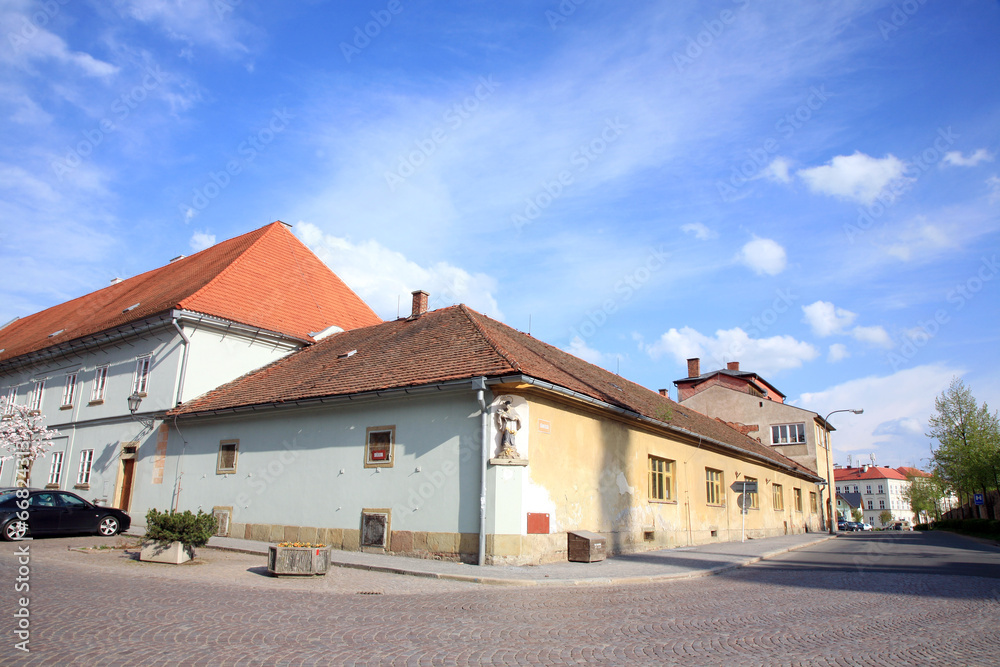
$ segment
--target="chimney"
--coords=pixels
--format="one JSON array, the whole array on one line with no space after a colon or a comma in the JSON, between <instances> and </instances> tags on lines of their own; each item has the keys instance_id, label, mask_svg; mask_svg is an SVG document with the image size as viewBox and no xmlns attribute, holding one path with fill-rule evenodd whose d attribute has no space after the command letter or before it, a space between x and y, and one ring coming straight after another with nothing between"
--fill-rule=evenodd
<instances>
[{"instance_id":1,"label":"chimney","mask_svg":"<svg viewBox=\"0 0 1000 667\"><path fill-rule=\"evenodd\" d=\"M866 473L870 467L869 464L864 464L862 467L862 473Z\"/></svg>"},{"instance_id":2,"label":"chimney","mask_svg":"<svg viewBox=\"0 0 1000 667\"><path fill-rule=\"evenodd\" d=\"M427 312L429 295L426 291L420 290L412 291L412 307L411 314L409 319L415 319Z\"/></svg>"},{"instance_id":3,"label":"chimney","mask_svg":"<svg viewBox=\"0 0 1000 667\"><path fill-rule=\"evenodd\" d=\"M691 378L700 376L700 358L691 358L687 360L688 370L688 377Z\"/></svg>"},{"instance_id":4,"label":"chimney","mask_svg":"<svg viewBox=\"0 0 1000 667\"><path fill-rule=\"evenodd\" d=\"M664 397L668 397L669 399L669 394L668 389L663 388L665 389L659 389L659 394Z\"/></svg>"},{"instance_id":5,"label":"chimney","mask_svg":"<svg viewBox=\"0 0 1000 667\"><path fill-rule=\"evenodd\" d=\"M728 362L727 365L727 369L731 371L739 371L740 369L740 362L736 361L737 362Z\"/></svg>"}]
</instances>

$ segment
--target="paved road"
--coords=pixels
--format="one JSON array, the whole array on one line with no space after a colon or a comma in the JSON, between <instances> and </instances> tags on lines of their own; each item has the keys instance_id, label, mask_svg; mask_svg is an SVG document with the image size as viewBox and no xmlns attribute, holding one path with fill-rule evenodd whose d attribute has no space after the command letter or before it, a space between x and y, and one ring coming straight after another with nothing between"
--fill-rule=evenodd
<instances>
[{"instance_id":1,"label":"paved road","mask_svg":"<svg viewBox=\"0 0 1000 667\"><path fill-rule=\"evenodd\" d=\"M18 608L16 544L0 544L0 664L174 665L355 664L430 665L496 664L731 665L996 665L1000 654L1000 550L944 533L851 534L748 567L703 579L601 587L502 588L342 569L320 579L294 580L265 577L260 556L202 551L199 563L175 567L136 562L120 553L82 554L66 551L67 544L107 542L98 538L39 540L30 544L30 655L15 651L12 619Z\"/></svg>"}]
</instances>

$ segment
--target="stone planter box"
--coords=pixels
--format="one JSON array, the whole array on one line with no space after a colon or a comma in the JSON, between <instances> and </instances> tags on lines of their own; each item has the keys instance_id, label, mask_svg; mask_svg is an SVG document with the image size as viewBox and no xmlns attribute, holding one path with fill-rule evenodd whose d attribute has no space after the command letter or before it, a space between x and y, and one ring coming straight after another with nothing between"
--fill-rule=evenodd
<instances>
[{"instance_id":1,"label":"stone planter box","mask_svg":"<svg viewBox=\"0 0 1000 667\"><path fill-rule=\"evenodd\" d=\"M140 553L140 561L157 562L161 563L180 564L193 559L194 555L194 549L190 546L184 545L180 542L145 541L142 546Z\"/></svg>"},{"instance_id":2,"label":"stone planter box","mask_svg":"<svg viewBox=\"0 0 1000 667\"><path fill-rule=\"evenodd\" d=\"M270 544L268 556L268 572L274 576L304 576L325 575L330 568L332 547L287 547Z\"/></svg>"}]
</instances>

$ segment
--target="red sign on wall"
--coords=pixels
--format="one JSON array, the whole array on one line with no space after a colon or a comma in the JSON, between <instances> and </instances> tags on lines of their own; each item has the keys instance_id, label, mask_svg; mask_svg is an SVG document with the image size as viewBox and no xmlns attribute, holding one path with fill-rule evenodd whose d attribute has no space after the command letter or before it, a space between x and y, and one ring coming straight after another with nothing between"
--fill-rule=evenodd
<instances>
[{"instance_id":1,"label":"red sign on wall","mask_svg":"<svg viewBox=\"0 0 1000 667\"><path fill-rule=\"evenodd\" d=\"M550 531L549 523L550 515L547 513L533 513L529 512L527 515L527 534L548 534Z\"/></svg>"}]
</instances>

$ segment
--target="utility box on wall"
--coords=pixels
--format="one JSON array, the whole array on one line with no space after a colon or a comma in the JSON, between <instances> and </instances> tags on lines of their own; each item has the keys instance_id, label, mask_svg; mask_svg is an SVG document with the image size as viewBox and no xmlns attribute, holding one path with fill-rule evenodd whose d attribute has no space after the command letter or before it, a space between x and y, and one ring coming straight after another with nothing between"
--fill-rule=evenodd
<instances>
[{"instance_id":1,"label":"utility box on wall","mask_svg":"<svg viewBox=\"0 0 1000 667\"><path fill-rule=\"evenodd\" d=\"M567 533L568 547L568 560L572 562L590 562L603 561L606 556L606 538L602 535L587 531L576 531Z\"/></svg>"}]
</instances>

